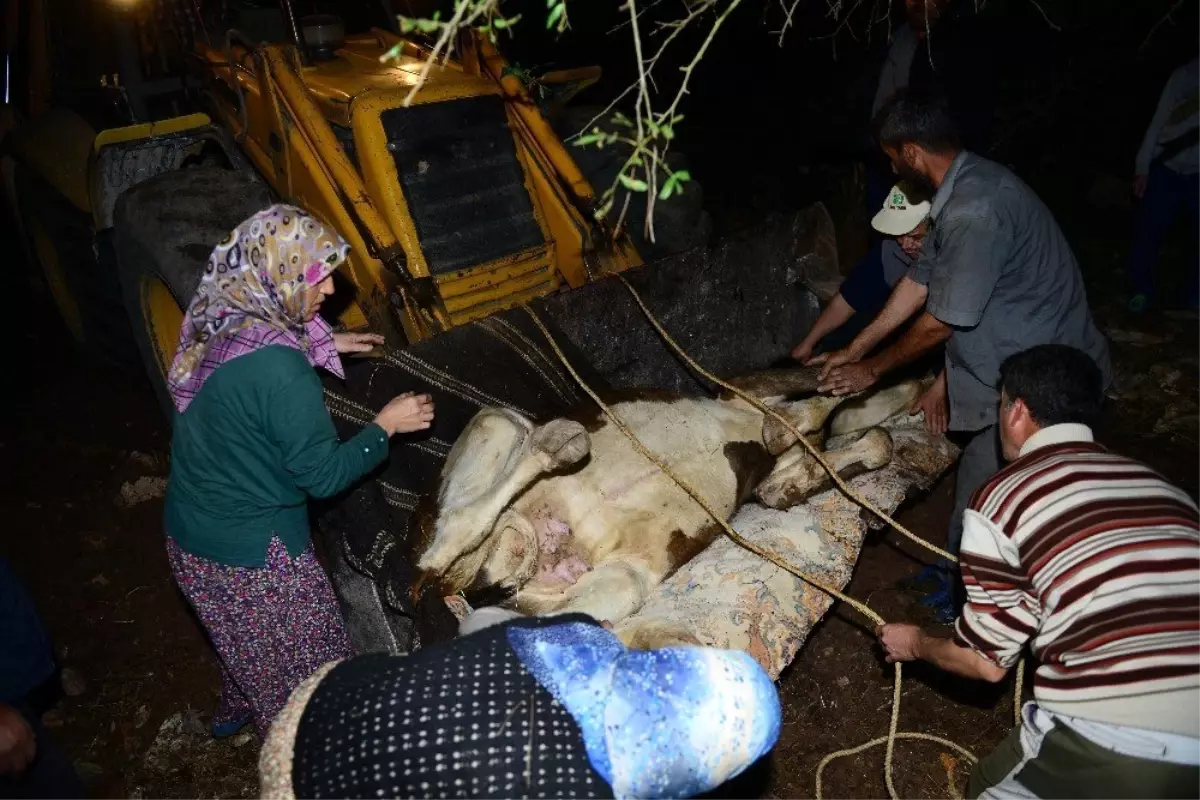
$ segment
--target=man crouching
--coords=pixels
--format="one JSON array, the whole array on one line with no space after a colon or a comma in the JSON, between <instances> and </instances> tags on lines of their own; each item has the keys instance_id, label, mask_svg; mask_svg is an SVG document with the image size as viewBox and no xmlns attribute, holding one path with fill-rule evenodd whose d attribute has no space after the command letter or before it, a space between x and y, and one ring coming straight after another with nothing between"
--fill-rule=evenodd
<instances>
[{"instance_id":1,"label":"man crouching","mask_svg":"<svg viewBox=\"0 0 1200 800\"><path fill-rule=\"evenodd\" d=\"M1063 345L1042 345L1011 356L1001 365L1000 438L1007 466L976 491L965 514L960 566L968 598L952 639L935 638L912 624L881 625L878 635L889 662L924 660L962 676L997 682L1015 665L1027 643L1038 662L1033 700L1023 707L1023 724L973 769L967 797L1198 797L1200 790L1200 530L1196 503L1145 465L1110 452L1093 441L1092 428L1103 400L1100 369L1083 352Z\"/></svg>"}]
</instances>

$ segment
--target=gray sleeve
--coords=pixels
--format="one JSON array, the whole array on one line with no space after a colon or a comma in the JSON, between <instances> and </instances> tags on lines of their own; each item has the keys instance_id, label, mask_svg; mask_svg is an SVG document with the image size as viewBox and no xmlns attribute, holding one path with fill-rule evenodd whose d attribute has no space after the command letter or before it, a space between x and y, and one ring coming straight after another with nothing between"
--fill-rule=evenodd
<instances>
[{"instance_id":1,"label":"gray sleeve","mask_svg":"<svg viewBox=\"0 0 1200 800\"><path fill-rule=\"evenodd\" d=\"M931 259L923 255L921 262L930 261L929 293L926 310L941 322L955 327L970 328L978 325L1003 268L1009 257L1012 245L1011 237L990 224L988 217L964 216L945 221L938 237L936 252Z\"/></svg>"},{"instance_id":2,"label":"gray sleeve","mask_svg":"<svg viewBox=\"0 0 1200 800\"><path fill-rule=\"evenodd\" d=\"M933 268L933 259L931 255L931 247L929 242L927 242L920 255L914 262L905 275L911 280L924 286L928 286L931 279Z\"/></svg>"}]
</instances>

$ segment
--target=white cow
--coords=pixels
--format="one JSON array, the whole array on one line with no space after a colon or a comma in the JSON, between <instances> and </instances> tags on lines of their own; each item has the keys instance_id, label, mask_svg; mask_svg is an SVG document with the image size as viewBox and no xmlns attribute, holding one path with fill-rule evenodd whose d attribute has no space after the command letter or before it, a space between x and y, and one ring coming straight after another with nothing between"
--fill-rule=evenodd
<instances>
[{"instance_id":1,"label":"white cow","mask_svg":"<svg viewBox=\"0 0 1200 800\"><path fill-rule=\"evenodd\" d=\"M709 515L655 465L642 456L597 407L537 425L513 411L489 408L479 412L456 442L444 466L439 487L417 510L414 549L421 574L413 594L435 587L445 596L459 591L503 597L503 604L527 614L580 612L615 623L638 610L655 586L707 545L722 531ZM753 493L766 505L782 509L799 503L830 485L828 477L786 428L738 397L704 398L644 392L614 402L611 407L644 444L709 501L727 520ZM882 467L891 459L891 437L875 425L909 406L923 388L915 380L851 400L816 395L799 401L788 399L816 391L815 369L762 372L737 381L738 387L760 398L787 417L810 440L822 445L826 428L836 434L869 429L851 448L826 453L842 475Z\"/></svg>"}]
</instances>

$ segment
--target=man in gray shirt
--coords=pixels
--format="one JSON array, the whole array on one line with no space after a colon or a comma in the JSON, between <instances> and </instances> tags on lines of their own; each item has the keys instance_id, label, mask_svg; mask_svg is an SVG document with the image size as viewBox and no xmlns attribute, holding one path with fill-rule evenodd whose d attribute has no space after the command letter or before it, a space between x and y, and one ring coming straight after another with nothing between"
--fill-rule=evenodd
<instances>
[{"instance_id":1,"label":"man in gray shirt","mask_svg":"<svg viewBox=\"0 0 1200 800\"><path fill-rule=\"evenodd\" d=\"M995 429L1000 364L1009 356L1037 345L1053 343L1077 347L1097 362L1107 387L1112 381L1108 345L1092 319L1076 259L1052 215L1035 193L1007 168L962 149L955 126L942 102L902 91L881 109L876 121L880 143L898 176L933 195L930 217L934 225L916 265L896 286L883 310L849 346L824 358L821 389L837 395L863 391L885 374L946 342L946 369L920 402L927 419L943 415L948 404L950 430L971 434L959 465L955 508L949 525L948 550L957 553L962 530L962 514L975 490L1001 467ZM924 310L898 341L868 359L865 354L924 305Z\"/></svg>"}]
</instances>

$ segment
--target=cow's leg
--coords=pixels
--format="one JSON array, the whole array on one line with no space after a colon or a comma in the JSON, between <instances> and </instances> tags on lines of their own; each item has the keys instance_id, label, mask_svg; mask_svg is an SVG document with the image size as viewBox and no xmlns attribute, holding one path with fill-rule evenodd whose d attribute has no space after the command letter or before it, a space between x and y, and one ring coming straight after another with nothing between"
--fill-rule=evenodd
<instances>
[{"instance_id":1,"label":"cow's leg","mask_svg":"<svg viewBox=\"0 0 1200 800\"><path fill-rule=\"evenodd\" d=\"M827 419L847 399L843 397L825 396L816 396L801 401L779 404L773 409L787 420L803 434L810 434L822 430ZM770 454L777 456L798 443L794 433L773 416L765 415L763 423L763 440Z\"/></svg>"},{"instance_id":2,"label":"cow's leg","mask_svg":"<svg viewBox=\"0 0 1200 800\"><path fill-rule=\"evenodd\" d=\"M542 475L578 463L590 450L590 440L583 426L573 421L558 419L536 428L527 420L513 412L486 408L475 417L456 443L443 470L439 492L439 509L432 542L417 564L421 572L441 575L459 557L477 548L493 528L499 515L516 496Z\"/></svg>"},{"instance_id":3,"label":"cow's leg","mask_svg":"<svg viewBox=\"0 0 1200 800\"><path fill-rule=\"evenodd\" d=\"M758 487L755 493L760 502L771 508L784 509L798 505L832 485L832 480L827 472L811 455L797 448L781 457L775 469ZM843 479L849 479L865 472L883 467L890 462L892 454L892 438L883 428L873 428L854 443L845 448L824 452L824 458Z\"/></svg>"},{"instance_id":4,"label":"cow's leg","mask_svg":"<svg viewBox=\"0 0 1200 800\"><path fill-rule=\"evenodd\" d=\"M679 622L657 619L641 619L635 616L614 626L613 631L628 648L646 650L683 646L700 646L702 643L691 629Z\"/></svg>"},{"instance_id":5,"label":"cow's leg","mask_svg":"<svg viewBox=\"0 0 1200 800\"><path fill-rule=\"evenodd\" d=\"M830 435L835 436L866 430L880 424L891 417L908 409L928 387L931 381L908 380L882 390L855 397L839 407L829 420Z\"/></svg>"},{"instance_id":6,"label":"cow's leg","mask_svg":"<svg viewBox=\"0 0 1200 800\"><path fill-rule=\"evenodd\" d=\"M616 622L634 613L643 605L651 590L661 579L643 559L617 556L605 560L583 575L564 591L562 586L546 587L535 584L526 586L514 597L512 606L522 613L539 616L555 613L582 613L602 621Z\"/></svg>"},{"instance_id":7,"label":"cow's leg","mask_svg":"<svg viewBox=\"0 0 1200 800\"><path fill-rule=\"evenodd\" d=\"M820 367L798 367L794 369L780 369L766 370L730 379L729 383L749 395L761 399L786 398L814 394L818 391ZM722 395L722 399L728 399L735 396L726 390Z\"/></svg>"}]
</instances>

